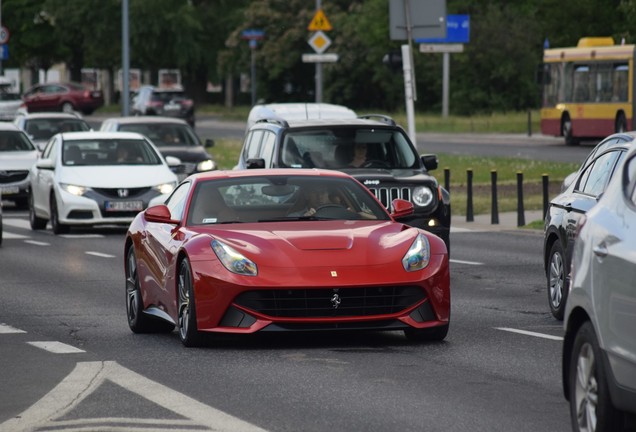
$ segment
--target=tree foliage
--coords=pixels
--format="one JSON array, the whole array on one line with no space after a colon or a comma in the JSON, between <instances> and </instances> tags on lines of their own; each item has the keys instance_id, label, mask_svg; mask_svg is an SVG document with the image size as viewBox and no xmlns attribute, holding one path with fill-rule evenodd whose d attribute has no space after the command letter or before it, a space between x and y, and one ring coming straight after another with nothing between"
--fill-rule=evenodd
<instances>
[{"instance_id":1,"label":"tree foliage","mask_svg":"<svg viewBox=\"0 0 636 432\"><path fill-rule=\"evenodd\" d=\"M307 43L312 33L307 28L315 12L315 2L303 0L129 0L130 66L150 72L151 80L156 81L158 68L180 69L187 90L198 100L205 100L207 81L221 83L229 76L236 82L241 74L249 75L253 59L256 65L258 98L270 101L310 101L315 99L315 63L302 63L302 54L314 51ZM452 112L463 113L520 110L537 107L539 99L534 75L541 60L544 41L548 39L551 46L572 46L583 36L613 36L617 41L636 42L636 33L631 23L636 21L636 0L447 0L447 14L470 14L470 40L463 53L451 55L450 107ZM2 0L2 22L11 30L10 57L2 66L47 70L55 63L64 62L75 80L84 66L115 71L121 67L122 0ZM389 0L322 0L322 8L334 29L326 33L333 43L328 52L339 54L338 63L323 63L323 100L348 105L359 110L371 109L398 110L405 104L402 72L393 72L381 63L385 54L399 49L407 41L392 41L389 36ZM441 108L442 54L419 54L417 44L413 44L417 91L416 110L437 111ZM266 37L253 48L241 36L246 29L262 29Z\"/></svg>"}]
</instances>

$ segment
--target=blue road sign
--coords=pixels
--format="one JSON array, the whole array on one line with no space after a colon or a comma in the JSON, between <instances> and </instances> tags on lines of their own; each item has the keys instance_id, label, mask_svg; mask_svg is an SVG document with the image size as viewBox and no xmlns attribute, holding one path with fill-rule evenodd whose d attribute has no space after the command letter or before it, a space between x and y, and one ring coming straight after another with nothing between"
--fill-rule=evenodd
<instances>
[{"instance_id":1,"label":"blue road sign","mask_svg":"<svg viewBox=\"0 0 636 432\"><path fill-rule=\"evenodd\" d=\"M7 60L9 57L9 52L8 45L0 45L0 60Z\"/></svg>"},{"instance_id":2,"label":"blue road sign","mask_svg":"<svg viewBox=\"0 0 636 432\"><path fill-rule=\"evenodd\" d=\"M447 31L445 38L437 38L415 39L415 43L420 43L427 44L432 43L436 44L441 43L469 43L470 25L470 20L469 15L446 15Z\"/></svg>"},{"instance_id":3,"label":"blue road sign","mask_svg":"<svg viewBox=\"0 0 636 432\"><path fill-rule=\"evenodd\" d=\"M242 39L253 40L259 40L264 38L264 36L265 32L263 30L255 29L248 29L243 31L242 30L241 37Z\"/></svg>"}]
</instances>

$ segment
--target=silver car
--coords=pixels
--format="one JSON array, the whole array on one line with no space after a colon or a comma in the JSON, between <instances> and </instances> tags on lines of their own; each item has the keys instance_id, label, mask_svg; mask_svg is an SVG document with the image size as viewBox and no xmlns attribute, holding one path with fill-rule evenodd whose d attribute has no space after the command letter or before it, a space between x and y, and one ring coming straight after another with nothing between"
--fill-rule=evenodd
<instances>
[{"instance_id":1,"label":"silver car","mask_svg":"<svg viewBox=\"0 0 636 432\"><path fill-rule=\"evenodd\" d=\"M565 398L569 400L572 424L575 431L617 431L626 430L626 423L633 423L636 412L636 147L632 146L598 203L582 218L574 245L572 261L571 286L564 314L565 335L563 347L562 374Z\"/></svg>"}]
</instances>

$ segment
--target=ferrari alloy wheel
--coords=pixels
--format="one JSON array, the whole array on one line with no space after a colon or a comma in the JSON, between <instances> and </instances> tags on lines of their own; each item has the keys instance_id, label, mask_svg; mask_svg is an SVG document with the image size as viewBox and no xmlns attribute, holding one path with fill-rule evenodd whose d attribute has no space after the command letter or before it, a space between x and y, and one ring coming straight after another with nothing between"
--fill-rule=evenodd
<instances>
[{"instance_id":1,"label":"ferrari alloy wheel","mask_svg":"<svg viewBox=\"0 0 636 432\"><path fill-rule=\"evenodd\" d=\"M569 396L571 421L575 431L584 432L593 432L616 431L621 430L624 421L622 413L612 405L606 379L606 373L601 356L601 351L592 324L588 321L581 326L576 335L570 359L569 382L570 395Z\"/></svg>"},{"instance_id":2,"label":"ferrari alloy wheel","mask_svg":"<svg viewBox=\"0 0 636 432\"><path fill-rule=\"evenodd\" d=\"M179 307L178 318L179 332L180 338L184 346L189 347L201 346L203 342L203 334L197 330L197 326L195 302L192 275L188 258L181 260L179 268L178 281L177 279L178 289L178 303Z\"/></svg>"},{"instance_id":3,"label":"ferrari alloy wheel","mask_svg":"<svg viewBox=\"0 0 636 432\"><path fill-rule=\"evenodd\" d=\"M548 264L547 277L548 299L552 315L559 320L563 319L564 312L567 295L566 277L567 271L563 249L558 240L551 246Z\"/></svg>"},{"instance_id":4,"label":"ferrari alloy wheel","mask_svg":"<svg viewBox=\"0 0 636 432\"><path fill-rule=\"evenodd\" d=\"M50 217L52 229L54 234L64 234L69 232L69 226L59 223L59 212L56 200L54 195L52 193L50 203Z\"/></svg>"},{"instance_id":5,"label":"ferrari alloy wheel","mask_svg":"<svg viewBox=\"0 0 636 432\"><path fill-rule=\"evenodd\" d=\"M31 194L29 200L29 219L30 225L32 230L41 230L46 228L47 220L39 217L36 215L34 207L34 201L33 194Z\"/></svg>"},{"instance_id":6,"label":"ferrari alloy wheel","mask_svg":"<svg viewBox=\"0 0 636 432\"><path fill-rule=\"evenodd\" d=\"M126 276L126 307L128 323L131 330L136 333L170 333L174 328L174 324L156 319L143 313L143 303L137 270L137 262L133 247L131 246L127 253L125 270Z\"/></svg>"}]
</instances>

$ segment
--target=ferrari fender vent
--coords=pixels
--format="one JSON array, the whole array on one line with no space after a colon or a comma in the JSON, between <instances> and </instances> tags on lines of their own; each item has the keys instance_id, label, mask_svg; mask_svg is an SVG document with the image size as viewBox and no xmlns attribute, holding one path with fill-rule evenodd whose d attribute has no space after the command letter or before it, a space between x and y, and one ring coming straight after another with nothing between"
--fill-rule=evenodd
<instances>
[{"instance_id":1,"label":"ferrari fender vent","mask_svg":"<svg viewBox=\"0 0 636 432\"><path fill-rule=\"evenodd\" d=\"M271 317L288 318L319 318L342 317L362 317L395 314L419 302L425 298L425 293L418 286L394 286L392 287L357 287L302 289L275 289L248 291L241 294L236 298L235 303L243 307Z\"/></svg>"}]
</instances>

